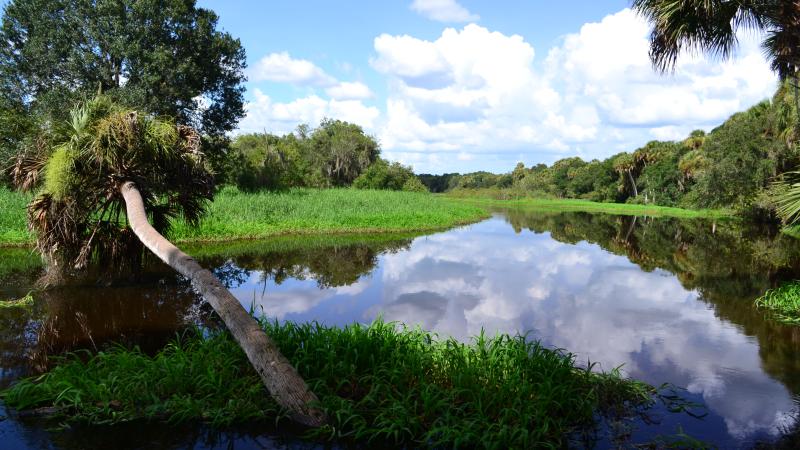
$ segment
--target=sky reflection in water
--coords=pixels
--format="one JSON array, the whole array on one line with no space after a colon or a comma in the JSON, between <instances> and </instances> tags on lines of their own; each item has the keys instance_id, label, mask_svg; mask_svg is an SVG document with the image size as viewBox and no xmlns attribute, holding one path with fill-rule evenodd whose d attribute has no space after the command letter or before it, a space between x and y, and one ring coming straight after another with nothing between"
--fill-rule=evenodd
<instances>
[{"instance_id":1,"label":"sky reflection in water","mask_svg":"<svg viewBox=\"0 0 800 450\"><path fill-rule=\"evenodd\" d=\"M270 317L301 322L315 320L331 325L370 321L382 314L385 320L406 323L464 340L481 332L525 333L549 345L574 351L579 362L596 361L605 371L621 365L628 375L657 385L667 381L683 387L706 403L710 414L703 422L689 427L702 436L718 441L721 430L708 430L721 420L732 443L776 434L790 422L795 403L788 389L763 370L758 339L745 333L742 326L720 318L713 303L702 301L700 289L686 289L677 276L658 267L647 272L624 256L613 254L598 245L582 241L574 244L559 242L548 232L515 231L504 217L500 216L473 226L414 239L408 249L378 255L376 267L361 274L354 283L337 286L320 286L314 273L307 268L293 268L300 275L277 282L257 269L249 272L245 281L233 290L247 307L253 303Z\"/></svg>"}]
</instances>

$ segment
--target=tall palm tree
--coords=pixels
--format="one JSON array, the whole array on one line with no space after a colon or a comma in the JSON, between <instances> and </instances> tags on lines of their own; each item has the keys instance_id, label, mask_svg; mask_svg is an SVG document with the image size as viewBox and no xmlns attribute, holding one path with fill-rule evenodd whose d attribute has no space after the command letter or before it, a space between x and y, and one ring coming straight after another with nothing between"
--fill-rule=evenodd
<instances>
[{"instance_id":1,"label":"tall palm tree","mask_svg":"<svg viewBox=\"0 0 800 450\"><path fill-rule=\"evenodd\" d=\"M627 174L630 184L633 197L638 197L638 189L632 172L637 168L637 162L633 156L633 155L626 153L622 153L613 160L613 166L615 171L621 175ZM625 183L623 177L623 187Z\"/></svg>"},{"instance_id":2,"label":"tall palm tree","mask_svg":"<svg viewBox=\"0 0 800 450\"><path fill-rule=\"evenodd\" d=\"M36 235L36 245L49 264L49 271L62 273L84 269L92 262L104 267L127 268L140 264L145 247L192 282L193 287L210 303L244 351L273 397L296 420L309 426L319 426L325 422L324 414L314 406L317 399L278 348L232 294L209 272L163 237L172 219L181 217L190 223L197 223L213 193L212 177L200 150L200 137L194 129L123 108L102 95L71 111L71 121L65 129L55 131L54 145L38 144L18 159L13 173L16 184L23 189L39 191L28 207L29 223Z\"/></svg>"}]
</instances>

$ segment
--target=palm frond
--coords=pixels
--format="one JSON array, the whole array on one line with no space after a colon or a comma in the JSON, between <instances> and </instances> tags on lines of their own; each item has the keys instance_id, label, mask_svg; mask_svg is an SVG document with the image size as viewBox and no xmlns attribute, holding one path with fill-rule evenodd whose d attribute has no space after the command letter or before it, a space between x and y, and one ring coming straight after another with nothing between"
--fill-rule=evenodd
<instances>
[{"instance_id":1,"label":"palm frond","mask_svg":"<svg viewBox=\"0 0 800 450\"><path fill-rule=\"evenodd\" d=\"M101 96L75 107L66 133L45 149L33 151L18 159L13 176L19 186L31 189L38 185L40 191L28 207L29 223L36 234L38 250L60 271L81 270L94 262L101 262L102 266L127 269L138 265L142 261L143 248L125 222L124 203L118 188L126 181L134 181L141 192L150 218L158 231L167 232L172 221L182 218L193 224L200 219L213 193L213 179L202 154L200 136L194 129L122 107Z\"/></svg>"},{"instance_id":2,"label":"palm frond","mask_svg":"<svg viewBox=\"0 0 800 450\"><path fill-rule=\"evenodd\" d=\"M773 198L777 206L777 212L785 224L796 224L800 219L800 172L788 172L783 174L783 179L774 182L772 188L773 194Z\"/></svg>"}]
</instances>

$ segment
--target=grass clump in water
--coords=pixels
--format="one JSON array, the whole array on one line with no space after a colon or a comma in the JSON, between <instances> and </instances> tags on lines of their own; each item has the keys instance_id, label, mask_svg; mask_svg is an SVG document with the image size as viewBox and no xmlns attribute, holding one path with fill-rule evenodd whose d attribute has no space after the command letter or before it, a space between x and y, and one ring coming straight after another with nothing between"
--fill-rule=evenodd
<instances>
[{"instance_id":1,"label":"grass clump in water","mask_svg":"<svg viewBox=\"0 0 800 450\"><path fill-rule=\"evenodd\" d=\"M800 282L796 281L784 284L777 288L768 290L764 295L755 300L755 305L759 308L765 309L771 312L774 319L787 324L800 325Z\"/></svg>"},{"instance_id":2,"label":"grass clump in water","mask_svg":"<svg viewBox=\"0 0 800 450\"><path fill-rule=\"evenodd\" d=\"M4 300L0 300L0 309L7 308L22 308L27 309L33 306L34 300L32 293L28 293L27 295L18 299Z\"/></svg>"},{"instance_id":3,"label":"grass clump in water","mask_svg":"<svg viewBox=\"0 0 800 450\"><path fill-rule=\"evenodd\" d=\"M575 367L573 355L545 348L520 336L476 337L472 344L437 339L435 335L378 321L368 326L326 327L318 324L264 323L266 329L320 399L332 422L321 429L309 431L318 439L347 440L417 447L563 447L572 433L593 428L598 415L650 405L655 390L649 385L621 378L618 373L602 374ZM119 347L82 359L73 355L42 377L20 381L2 396L9 406L21 409L48 406L60 407L68 420L91 423L112 423L141 418L164 418L171 421L204 420L216 425L282 419L281 411L271 400L243 354L226 332L203 338L199 333L173 343L153 357Z\"/></svg>"}]
</instances>

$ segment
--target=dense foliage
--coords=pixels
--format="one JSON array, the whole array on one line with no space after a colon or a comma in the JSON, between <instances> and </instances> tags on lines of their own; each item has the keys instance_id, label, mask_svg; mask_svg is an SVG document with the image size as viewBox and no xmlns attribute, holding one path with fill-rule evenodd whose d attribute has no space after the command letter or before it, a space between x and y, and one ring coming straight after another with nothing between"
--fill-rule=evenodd
<instances>
[{"instance_id":1,"label":"dense foliage","mask_svg":"<svg viewBox=\"0 0 800 450\"><path fill-rule=\"evenodd\" d=\"M584 199L602 202L622 202L693 208L725 208L763 219L773 219L780 211L776 191L787 188L775 183L785 178L797 179L793 172L800 164L800 152L795 125L797 121L792 86L787 83L779 89L772 100L762 102L743 112L736 113L724 123L707 134L701 130L694 131L685 140L678 142L653 141L632 152L616 154L604 160L585 161L577 157L561 159L549 166L541 164L527 168L521 163L509 174L495 175L478 172L469 174L421 175L421 179L432 191L439 192L475 188L507 188L507 197L531 196Z\"/></svg>"},{"instance_id":2,"label":"dense foliage","mask_svg":"<svg viewBox=\"0 0 800 450\"><path fill-rule=\"evenodd\" d=\"M406 329L378 321L369 326L326 327L316 324L264 323L265 329L319 397L332 423L312 433L321 438L408 447L459 448L523 448L564 447L582 431L592 431L598 414L626 414L653 403L654 389L642 383L623 379L617 373L603 374L576 367L574 355L546 348L521 336L476 337L471 345L418 330ZM73 422L102 424L123 422L143 417L154 419L166 417L174 422L202 419L218 425L275 419L283 416L248 365L244 354L227 334L215 334L205 340L200 332L166 347L154 357L117 347L87 359L72 358L38 379L23 380L4 394L4 400L14 408L54 405Z\"/></svg>"},{"instance_id":3,"label":"dense foliage","mask_svg":"<svg viewBox=\"0 0 800 450\"><path fill-rule=\"evenodd\" d=\"M237 185L241 190L252 191L263 189L275 190L296 187L314 187L323 188L353 186L360 189L427 191L410 168L397 163L391 163L380 158L380 146L374 137L366 134L360 126L339 120L324 119L315 130L305 125L299 126L295 132L281 136L265 133L244 134L236 137L231 146L231 151L225 163L225 171L218 177L221 181Z\"/></svg>"},{"instance_id":4,"label":"dense foliage","mask_svg":"<svg viewBox=\"0 0 800 450\"><path fill-rule=\"evenodd\" d=\"M220 136L233 129L243 114L243 90L245 54L239 40L217 29L218 17L213 11L195 6L195 0L14 0L5 5L0 30L0 133L0 158L8 159L26 145L35 145L35 135L41 138L41 131L68 121L69 110L77 103L101 91L127 106L147 113L174 118L178 123L198 129L203 135Z\"/></svg>"}]
</instances>

